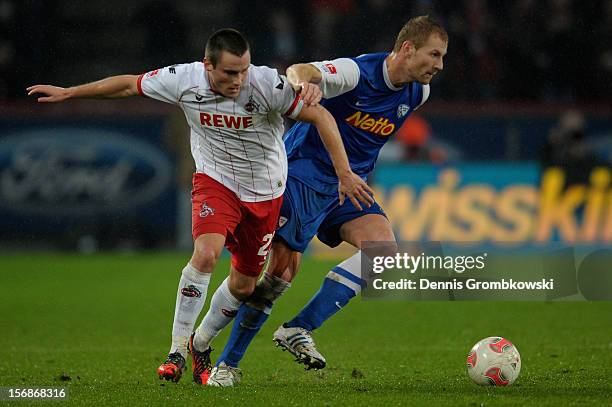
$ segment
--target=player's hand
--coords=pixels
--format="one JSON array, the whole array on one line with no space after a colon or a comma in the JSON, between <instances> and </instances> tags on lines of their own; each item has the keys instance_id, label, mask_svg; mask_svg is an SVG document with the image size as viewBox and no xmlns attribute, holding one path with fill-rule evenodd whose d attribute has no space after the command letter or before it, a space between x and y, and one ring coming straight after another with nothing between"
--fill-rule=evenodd
<instances>
[{"instance_id":1,"label":"player's hand","mask_svg":"<svg viewBox=\"0 0 612 407\"><path fill-rule=\"evenodd\" d=\"M303 101L306 106L313 106L317 105L320 101L322 97L322 92L320 88L317 84L306 82L299 82L296 90L299 94Z\"/></svg>"},{"instance_id":2,"label":"player's hand","mask_svg":"<svg viewBox=\"0 0 612 407\"><path fill-rule=\"evenodd\" d=\"M49 85L34 85L27 88L28 96L35 94L41 94L46 95L37 99L38 102L60 102L65 100L69 98L70 96L68 89L60 87Z\"/></svg>"},{"instance_id":3,"label":"player's hand","mask_svg":"<svg viewBox=\"0 0 612 407\"><path fill-rule=\"evenodd\" d=\"M341 206L344 202L346 197L348 197L355 207L361 211L363 209L360 202L367 206L369 208L374 202L372 190L363 179L351 171L350 171L339 177L339 185L338 189L339 195L339 202Z\"/></svg>"}]
</instances>

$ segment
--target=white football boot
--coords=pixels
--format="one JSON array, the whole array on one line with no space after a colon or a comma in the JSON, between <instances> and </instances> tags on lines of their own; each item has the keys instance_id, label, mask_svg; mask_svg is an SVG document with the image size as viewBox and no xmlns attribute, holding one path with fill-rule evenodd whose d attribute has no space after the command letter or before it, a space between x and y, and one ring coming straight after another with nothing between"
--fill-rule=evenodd
<instances>
[{"instance_id":1,"label":"white football boot","mask_svg":"<svg viewBox=\"0 0 612 407\"><path fill-rule=\"evenodd\" d=\"M214 366L206 384L209 386L220 387L231 387L240 382L242 377L242 373L240 369L225 365L225 362L221 362L218 366Z\"/></svg>"},{"instance_id":2,"label":"white football boot","mask_svg":"<svg viewBox=\"0 0 612 407\"><path fill-rule=\"evenodd\" d=\"M296 362L306 365L306 369L323 369L326 365L326 359L317 350L313 339L310 332L303 328L299 327L285 327L282 325L273 333L273 339L283 350L287 350L296 357Z\"/></svg>"}]
</instances>

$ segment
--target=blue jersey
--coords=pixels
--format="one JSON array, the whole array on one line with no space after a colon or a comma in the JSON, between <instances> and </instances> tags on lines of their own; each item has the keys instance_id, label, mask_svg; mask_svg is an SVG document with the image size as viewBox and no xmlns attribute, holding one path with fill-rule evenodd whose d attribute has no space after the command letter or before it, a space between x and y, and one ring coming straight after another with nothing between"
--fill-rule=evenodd
<instances>
[{"instance_id":1,"label":"blue jersey","mask_svg":"<svg viewBox=\"0 0 612 407\"><path fill-rule=\"evenodd\" d=\"M410 113L424 102L428 95L428 89L424 93L424 86L416 81L397 89L391 84L387 76L385 59L390 53L364 54L353 59L359 70L358 82L351 90L334 97L324 99L320 102L335 117L352 171L365 179L373 170L381 147L396 133ZM318 134L315 126L304 122L298 122L284 135L289 164L289 176L299 178L301 182L322 193L337 194L337 178L330 158ZM321 63L320 68L324 76L337 74L337 69L333 63Z\"/></svg>"}]
</instances>

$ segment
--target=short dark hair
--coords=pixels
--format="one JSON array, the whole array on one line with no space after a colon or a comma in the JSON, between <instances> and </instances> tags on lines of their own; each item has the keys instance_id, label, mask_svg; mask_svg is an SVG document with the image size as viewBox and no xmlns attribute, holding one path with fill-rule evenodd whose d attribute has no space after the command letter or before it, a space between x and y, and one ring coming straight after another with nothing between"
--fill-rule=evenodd
<instances>
[{"instance_id":1,"label":"short dark hair","mask_svg":"<svg viewBox=\"0 0 612 407\"><path fill-rule=\"evenodd\" d=\"M417 49L424 45L432 34L437 34L443 41L448 42L448 34L442 25L432 19L427 15L412 18L403 26L398 35L393 50L394 52L398 52L405 41L411 41Z\"/></svg>"},{"instance_id":2,"label":"short dark hair","mask_svg":"<svg viewBox=\"0 0 612 407\"><path fill-rule=\"evenodd\" d=\"M221 54L224 50L236 56L241 56L250 49L248 42L240 32L234 29L228 28L224 28L213 33L206 43L205 50L205 56L215 67L218 62Z\"/></svg>"}]
</instances>

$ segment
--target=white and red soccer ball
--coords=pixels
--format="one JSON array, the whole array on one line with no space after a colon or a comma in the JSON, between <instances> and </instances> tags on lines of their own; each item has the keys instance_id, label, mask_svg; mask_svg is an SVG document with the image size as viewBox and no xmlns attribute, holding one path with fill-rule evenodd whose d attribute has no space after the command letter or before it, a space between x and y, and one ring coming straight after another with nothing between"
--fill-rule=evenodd
<instances>
[{"instance_id":1,"label":"white and red soccer ball","mask_svg":"<svg viewBox=\"0 0 612 407\"><path fill-rule=\"evenodd\" d=\"M521 360L519 352L513 344L505 338L499 337L488 337L475 344L470 351L467 358L467 369L469 377L478 385L487 386L507 386L513 383L520 374L521 366Z\"/></svg>"}]
</instances>

